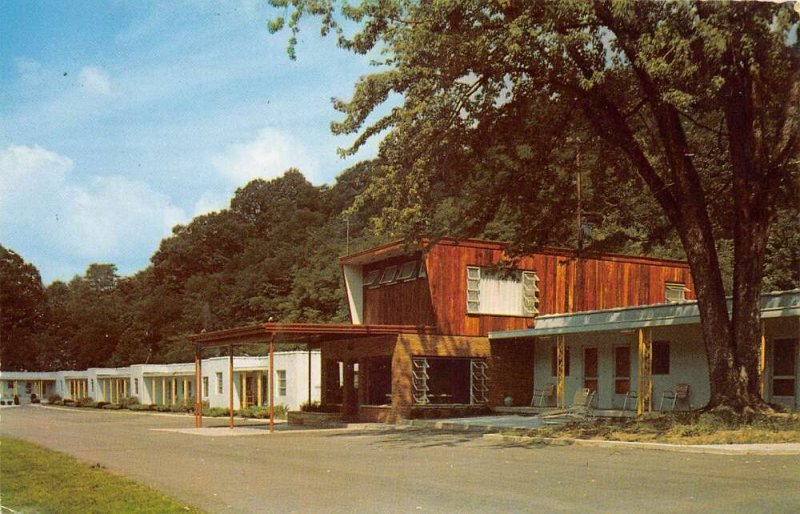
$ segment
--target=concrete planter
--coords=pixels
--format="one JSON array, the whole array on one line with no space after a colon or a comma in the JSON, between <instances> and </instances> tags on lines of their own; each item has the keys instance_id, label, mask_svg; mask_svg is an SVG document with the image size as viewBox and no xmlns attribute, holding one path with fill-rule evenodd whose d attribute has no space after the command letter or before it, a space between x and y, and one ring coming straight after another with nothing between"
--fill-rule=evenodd
<instances>
[{"instance_id":1,"label":"concrete planter","mask_svg":"<svg viewBox=\"0 0 800 514\"><path fill-rule=\"evenodd\" d=\"M342 425L343 423L342 417L340 413L312 412L297 411L289 411L287 417L289 424L312 426L321 426Z\"/></svg>"}]
</instances>

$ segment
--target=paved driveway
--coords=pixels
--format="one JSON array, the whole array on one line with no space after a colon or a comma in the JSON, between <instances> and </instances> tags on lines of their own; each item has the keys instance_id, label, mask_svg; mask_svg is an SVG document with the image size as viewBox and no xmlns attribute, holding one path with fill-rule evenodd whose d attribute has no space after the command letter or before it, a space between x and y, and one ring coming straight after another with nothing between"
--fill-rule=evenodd
<instances>
[{"instance_id":1,"label":"paved driveway","mask_svg":"<svg viewBox=\"0 0 800 514\"><path fill-rule=\"evenodd\" d=\"M795 456L750 457L746 456L693 455L625 449L519 446L485 441L475 434L452 434L417 429L284 432L243 437L203 436L163 429L191 428L194 418L117 412L26 407L1 411L0 432L4 435L22 438L57 449L124 474L213 512L641 512L645 511L710 512L800 512L800 460Z\"/></svg>"}]
</instances>

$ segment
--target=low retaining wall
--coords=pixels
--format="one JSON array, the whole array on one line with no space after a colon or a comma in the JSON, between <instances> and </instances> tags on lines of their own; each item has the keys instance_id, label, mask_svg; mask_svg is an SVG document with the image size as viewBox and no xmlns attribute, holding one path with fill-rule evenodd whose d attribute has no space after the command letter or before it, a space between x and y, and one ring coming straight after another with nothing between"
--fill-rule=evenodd
<instances>
[{"instance_id":1,"label":"low retaining wall","mask_svg":"<svg viewBox=\"0 0 800 514\"><path fill-rule=\"evenodd\" d=\"M322 426L339 425L343 424L342 414L338 413L314 412L296 411L290 411L287 415L287 420L289 424L297 425L316 426Z\"/></svg>"}]
</instances>

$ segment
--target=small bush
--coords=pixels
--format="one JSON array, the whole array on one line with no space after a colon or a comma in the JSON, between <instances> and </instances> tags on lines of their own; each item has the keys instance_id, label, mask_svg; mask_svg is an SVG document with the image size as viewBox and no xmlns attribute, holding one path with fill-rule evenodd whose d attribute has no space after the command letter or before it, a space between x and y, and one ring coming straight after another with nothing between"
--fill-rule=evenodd
<instances>
[{"instance_id":1,"label":"small bush","mask_svg":"<svg viewBox=\"0 0 800 514\"><path fill-rule=\"evenodd\" d=\"M306 402L301 405L301 411L308 412L336 413L341 413L341 406L333 404L322 404L318 402L314 402L310 403L310 404Z\"/></svg>"},{"instance_id":2,"label":"small bush","mask_svg":"<svg viewBox=\"0 0 800 514\"><path fill-rule=\"evenodd\" d=\"M65 406L73 406L75 402L74 400L70 399L65 399L61 402Z\"/></svg>"},{"instance_id":3,"label":"small bush","mask_svg":"<svg viewBox=\"0 0 800 514\"><path fill-rule=\"evenodd\" d=\"M109 403L104 401L99 401L94 404L95 409L96 408L101 409L105 406Z\"/></svg>"},{"instance_id":4,"label":"small bush","mask_svg":"<svg viewBox=\"0 0 800 514\"><path fill-rule=\"evenodd\" d=\"M53 394L48 396L48 403L52 404L56 404L58 402L59 405L62 400L62 397L57 394Z\"/></svg>"},{"instance_id":5,"label":"small bush","mask_svg":"<svg viewBox=\"0 0 800 514\"><path fill-rule=\"evenodd\" d=\"M75 400L74 399L73 405L76 407L94 407L94 400L90 398L79 398Z\"/></svg>"},{"instance_id":6,"label":"small bush","mask_svg":"<svg viewBox=\"0 0 800 514\"><path fill-rule=\"evenodd\" d=\"M213 407L215 408L203 408L203 415L209 417L224 417L229 416L229 410L226 408Z\"/></svg>"},{"instance_id":7,"label":"small bush","mask_svg":"<svg viewBox=\"0 0 800 514\"><path fill-rule=\"evenodd\" d=\"M110 403L103 406L103 409L110 410L118 410L122 409L122 406L119 404Z\"/></svg>"},{"instance_id":8,"label":"small bush","mask_svg":"<svg viewBox=\"0 0 800 514\"><path fill-rule=\"evenodd\" d=\"M131 405L136 405L140 404L139 398L135 396L131 396L127 398L125 402L129 409Z\"/></svg>"},{"instance_id":9,"label":"small bush","mask_svg":"<svg viewBox=\"0 0 800 514\"><path fill-rule=\"evenodd\" d=\"M191 406L180 404L170 405L170 410L171 412L180 413L184 413L191 412Z\"/></svg>"},{"instance_id":10,"label":"small bush","mask_svg":"<svg viewBox=\"0 0 800 514\"><path fill-rule=\"evenodd\" d=\"M157 405L156 404L155 409L157 412L170 412L171 410L170 406L168 405Z\"/></svg>"},{"instance_id":11,"label":"small bush","mask_svg":"<svg viewBox=\"0 0 800 514\"><path fill-rule=\"evenodd\" d=\"M153 410L152 405L144 404L134 404L128 406L128 409L132 411L148 411Z\"/></svg>"}]
</instances>

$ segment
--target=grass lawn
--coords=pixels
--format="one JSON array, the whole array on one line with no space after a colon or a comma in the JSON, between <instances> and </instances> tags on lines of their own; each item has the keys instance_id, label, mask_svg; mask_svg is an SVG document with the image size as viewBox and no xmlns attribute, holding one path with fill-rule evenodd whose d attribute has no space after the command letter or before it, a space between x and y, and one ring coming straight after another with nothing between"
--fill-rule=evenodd
<instances>
[{"instance_id":1,"label":"grass lawn","mask_svg":"<svg viewBox=\"0 0 800 514\"><path fill-rule=\"evenodd\" d=\"M195 508L183 505L155 490L107 471L100 466L87 464L67 455L49 450L27 442L3 437L0 441L0 505L18 512L56 513L143 512L202 512Z\"/></svg>"},{"instance_id":2,"label":"grass lawn","mask_svg":"<svg viewBox=\"0 0 800 514\"><path fill-rule=\"evenodd\" d=\"M573 423L560 427L547 427L525 431L524 436L547 438L596 439L643 442L656 442L678 444L733 444L756 443L800 443L800 416L783 414L759 416L753 419L746 420L724 413L676 413L663 416L633 420L621 420L599 419L577 423Z\"/></svg>"}]
</instances>

